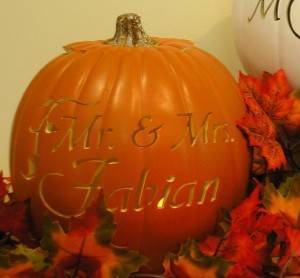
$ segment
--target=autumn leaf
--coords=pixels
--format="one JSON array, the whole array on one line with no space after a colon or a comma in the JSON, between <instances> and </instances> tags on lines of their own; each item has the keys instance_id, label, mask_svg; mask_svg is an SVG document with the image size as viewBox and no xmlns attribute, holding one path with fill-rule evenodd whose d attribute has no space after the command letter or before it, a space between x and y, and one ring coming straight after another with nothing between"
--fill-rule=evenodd
<instances>
[{"instance_id":1,"label":"autumn leaf","mask_svg":"<svg viewBox=\"0 0 300 278\"><path fill-rule=\"evenodd\" d=\"M204 255L209 256L215 256L217 251L219 247L222 242L222 238L215 236L208 236L204 241L199 244L199 249Z\"/></svg>"},{"instance_id":2,"label":"autumn leaf","mask_svg":"<svg viewBox=\"0 0 300 278\"><path fill-rule=\"evenodd\" d=\"M268 170L275 170L280 168L287 164L284 152L281 145L277 140L277 134L276 127L267 113L260 105L259 98L263 93L263 86L261 81L253 77L244 75L240 72L240 78L239 85L247 110L246 115L242 119L237 122L238 126L247 134L250 146L256 147L261 150L261 155L266 159Z\"/></svg>"},{"instance_id":3,"label":"autumn leaf","mask_svg":"<svg viewBox=\"0 0 300 278\"><path fill-rule=\"evenodd\" d=\"M286 165L287 161L283 150L281 145L276 139L276 134L274 126L272 122L267 118L266 114L262 113L256 115L249 112L241 119L237 122L238 126L247 134L250 146L256 147L261 150L261 155L265 158L267 162L267 166L268 170L275 170L281 168Z\"/></svg>"},{"instance_id":4,"label":"autumn leaf","mask_svg":"<svg viewBox=\"0 0 300 278\"><path fill-rule=\"evenodd\" d=\"M32 264L29 262L25 262L27 263L21 263L16 265L12 267L6 268L1 268L0 266L0 277L5 278L11 278L34 277L35 273L34 273Z\"/></svg>"},{"instance_id":5,"label":"autumn leaf","mask_svg":"<svg viewBox=\"0 0 300 278\"><path fill-rule=\"evenodd\" d=\"M115 246L111 243L116 226L113 222L113 217L111 213L105 210L101 204L95 204L87 210L85 214L79 218L71 219L71 223L70 230L65 233L58 223L48 223L46 227L46 234L42 246L52 254L52 265L47 271L47 273L53 273L59 277L75 277L79 272L83 273L88 277L118 277L122 278L128 277L130 273L137 271L147 260L134 251L129 251L128 249Z\"/></svg>"},{"instance_id":6,"label":"autumn leaf","mask_svg":"<svg viewBox=\"0 0 300 278\"><path fill-rule=\"evenodd\" d=\"M245 265L236 264L231 267L230 267L225 276L227 278L236 278L240 277L245 278L257 278L258 276L254 273L249 270Z\"/></svg>"},{"instance_id":7,"label":"autumn leaf","mask_svg":"<svg viewBox=\"0 0 300 278\"><path fill-rule=\"evenodd\" d=\"M232 231L228 236L225 242L222 246L220 252L220 256L230 262L243 266L247 268L255 273L261 273L263 260L264 258L262 253L257 250L253 240L250 235L246 231L242 231L238 232Z\"/></svg>"},{"instance_id":8,"label":"autumn leaf","mask_svg":"<svg viewBox=\"0 0 300 278\"><path fill-rule=\"evenodd\" d=\"M180 250L178 254L168 254L165 259L163 264L165 269L164 277L171 278L210 278L223 277L226 272L228 267L228 263L220 258L216 257L212 257L206 256L201 253L199 249L198 243L192 240L190 240L182 245Z\"/></svg>"},{"instance_id":9,"label":"autumn leaf","mask_svg":"<svg viewBox=\"0 0 300 278\"><path fill-rule=\"evenodd\" d=\"M272 233L276 233L276 242L282 242L286 240L286 229L292 225L282 214L273 214L266 210L262 210L259 216L253 225L252 230L251 237L255 243L256 249L260 249L264 248L267 244L268 239L266 238Z\"/></svg>"},{"instance_id":10,"label":"autumn leaf","mask_svg":"<svg viewBox=\"0 0 300 278\"><path fill-rule=\"evenodd\" d=\"M297 134L298 131L299 133L300 125L300 91L295 89L291 95L292 100L293 98L293 106L290 112L287 116L287 120L284 125L287 131L292 135Z\"/></svg>"},{"instance_id":11,"label":"autumn leaf","mask_svg":"<svg viewBox=\"0 0 300 278\"><path fill-rule=\"evenodd\" d=\"M274 185L269 181L266 182L264 193L264 204L269 212L276 214L282 214L286 216L293 225L298 225L300 209L300 173L292 177L288 177L285 182L280 185L279 189L276 189Z\"/></svg>"},{"instance_id":12,"label":"autumn leaf","mask_svg":"<svg viewBox=\"0 0 300 278\"><path fill-rule=\"evenodd\" d=\"M28 201L20 202L13 201L6 204L0 204L0 231L4 233L12 235L22 242L22 243L26 244L31 247L37 247L37 241L33 237L31 233L30 226L30 222L28 214L29 205Z\"/></svg>"},{"instance_id":13,"label":"autumn leaf","mask_svg":"<svg viewBox=\"0 0 300 278\"><path fill-rule=\"evenodd\" d=\"M289 244L290 251L292 256L295 257L300 257L300 231L299 229L289 228L287 230L287 236Z\"/></svg>"},{"instance_id":14,"label":"autumn leaf","mask_svg":"<svg viewBox=\"0 0 300 278\"><path fill-rule=\"evenodd\" d=\"M45 262L47 255L41 248L32 249L22 244L19 244L12 248L6 248L2 247L0 250L0 277L10 277L14 278L19 277L38 277L37 275L44 269L49 265Z\"/></svg>"},{"instance_id":15,"label":"autumn leaf","mask_svg":"<svg viewBox=\"0 0 300 278\"><path fill-rule=\"evenodd\" d=\"M256 220L256 217L259 211L259 209L261 205L260 195L261 191L260 185L257 185L248 198L247 198L236 208L232 210L230 214L231 218L231 230L235 231L235 232L252 229L253 226Z\"/></svg>"},{"instance_id":16,"label":"autumn leaf","mask_svg":"<svg viewBox=\"0 0 300 278\"><path fill-rule=\"evenodd\" d=\"M287 123L288 116L292 109L294 100L291 96L293 90L291 86L288 81L287 77L284 70L281 69L276 72L277 73L271 74L265 71L262 76L262 82L263 90L262 95L256 96L259 103L263 109L275 123Z\"/></svg>"},{"instance_id":17,"label":"autumn leaf","mask_svg":"<svg viewBox=\"0 0 300 278\"><path fill-rule=\"evenodd\" d=\"M276 73L272 74L264 71L261 78L256 78L252 76L247 76L240 72L240 81L239 86L242 93L246 98L249 97L249 98L254 97L258 104L262 109L269 117L273 122L281 124L286 122L291 111L293 107L294 101L292 97L293 90L291 86L288 81L287 77L284 70L280 69ZM247 102L246 100L246 105L250 105Z\"/></svg>"},{"instance_id":18,"label":"autumn leaf","mask_svg":"<svg viewBox=\"0 0 300 278\"><path fill-rule=\"evenodd\" d=\"M285 256L280 260L279 264L281 268L281 276L279 277L299 277L300 275L300 230L290 227L286 229L287 238L287 242L286 242L288 246L287 249Z\"/></svg>"},{"instance_id":19,"label":"autumn leaf","mask_svg":"<svg viewBox=\"0 0 300 278\"><path fill-rule=\"evenodd\" d=\"M251 172L255 175L262 175L266 173L267 171L267 165L266 161L263 156L262 153L261 149L257 147L254 147L253 150L252 163L252 167Z\"/></svg>"}]
</instances>

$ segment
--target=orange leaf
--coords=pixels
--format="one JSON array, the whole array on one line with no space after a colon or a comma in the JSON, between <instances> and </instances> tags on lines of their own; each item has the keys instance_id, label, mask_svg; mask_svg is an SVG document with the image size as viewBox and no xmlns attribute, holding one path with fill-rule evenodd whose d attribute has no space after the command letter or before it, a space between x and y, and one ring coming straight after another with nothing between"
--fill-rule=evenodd
<instances>
[{"instance_id":1,"label":"orange leaf","mask_svg":"<svg viewBox=\"0 0 300 278\"><path fill-rule=\"evenodd\" d=\"M257 278L257 275L252 272L246 267L243 265L235 264L233 267L229 268L229 269L225 276L227 278L236 278L240 277L245 278Z\"/></svg>"},{"instance_id":2,"label":"orange leaf","mask_svg":"<svg viewBox=\"0 0 300 278\"><path fill-rule=\"evenodd\" d=\"M222 239L220 237L214 236L208 236L204 241L199 244L199 249L204 255L209 256L214 256L220 244Z\"/></svg>"},{"instance_id":3,"label":"orange leaf","mask_svg":"<svg viewBox=\"0 0 300 278\"><path fill-rule=\"evenodd\" d=\"M34 272L33 269L32 263L28 262L25 263L19 264L18 264L12 267L5 269L7 268L0 268L0 277L3 278L13 278L32 277L36 277Z\"/></svg>"},{"instance_id":4,"label":"orange leaf","mask_svg":"<svg viewBox=\"0 0 300 278\"><path fill-rule=\"evenodd\" d=\"M240 73L240 79L239 86L242 93L244 97L246 105L249 106L247 99L253 97L265 113L269 116L272 121L282 123L286 122L289 114L292 110L294 101L291 95L293 90L287 79L287 77L284 70L280 69L280 70L273 74L273 75L267 72L264 72L261 79L250 76L245 75L242 73Z\"/></svg>"},{"instance_id":5,"label":"orange leaf","mask_svg":"<svg viewBox=\"0 0 300 278\"><path fill-rule=\"evenodd\" d=\"M291 253L292 256L296 257L300 257L300 230L291 228L288 228L287 231L287 235L289 242L289 246Z\"/></svg>"},{"instance_id":6,"label":"orange leaf","mask_svg":"<svg viewBox=\"0 0 300 278\"><path fill-rule=\"evenodd\" d=\"M217 272L218 274L218 266L214 265L213 265L209 267L201 267L191 261L187 258L183 257L181 257L175 260L165 261L164 265L169 270L164 273L164 277L169 278L216 278L218 277ZM171 266L166 266L169 264Z\"/></svg>"},{"instance_id":7,"label":"orange leaf","mask_svg":"<svg viewBox=\"0 0 300 278\"><path fill-rule=\"evenodd\" d=\"M163 264L165 270L164 277L169 278L212 278L223 277L228 268L228 263L221 258L205 256L200 252L199 247L197 242L190 240L182 245L178 254L168 254L165 259Z\"/></svg>"},{"instance_id":8,"label":"orange leaf","mask_svg":"<svg viewBox=\"0 0 300 278\"><path fill-rule=\"evenodd\" d=\"M49 231L48 239L43 241L47 243L49 251L55 250L52 259L52 266L47 271L47 275L53 273L59 277L66 277L67 273L70 273L70 277L75 277L80 272L89 277L103 277L107 278L120 277L126 277L131 273L137 271L141 265L145 264L145 258L132 251L112 245L111 241L116 227L113 221L112 214L105 210L101 200L97 200L97 202L87 210L85 214L78 218L71 219L71 229L66 234L58 224L54 225L48 225Z\"/></svg>"},{"instance_id":9,"label":"orange leaf","mask_svg":"<svg viewBox=\"0 0 300 278\"><path fill-rule=\"evenodd\" d=\"M300 210L300 197L299 190L300 186L299 175L295 176L287 179L285 183L281 184L280 188L277 190L274 185L270 182L266 182L264 197L264 203L267 209L270 213L277 214L281 214L286 216L292 224L297 225L299 220Z\"/></svg>"},{"instance_id":10,"label":"orange leaf","mask_svg":"<svg viewBox=\"0 0 300 278\"><path fill-rule=\"evenodd\" d=\"M262 86L261 81L250 76L246 76L241 73L240 76L240 89L245 103L247 107L247 111L245 116L237 122L238 126L248 135L249 143L252 146L259 148L261 151L261 155L266 159L268 168L270 170L274 170L283 167L287 162L282 148L276 139L276 128L274 124L267 114L262 108L257 100L258 96L262 96Z\"/></svg>"},{"instance_id":11,"label":"orange leaf","mask_svg":"<svg viewBox=\"0 0 300 278\"><path fill-rule=\"evenodd\" d=\"M261 190L259 184L253 191L249 197L245 200L244 200L240 206L236 208L230 213L232 222L231 231L237 232L243 230L248 230L252 228L254 224L257 219L258 212L260 204L261 204L260 197Z\"/></svg>"},{"instance_id":12,"label":"orange leaf","mask_svg":"<svg viewBox=\"0 0 300 278\"><path fill-rule=\"evenodd\" d=\"M264 257L262 253L256 250L254 242L250 236L246 231L241 231L239 232L231 232L228 237L228 238L222 246L220 253L223 258L229 261L237 264L242 265L256 272L260 272L262 265Z\"/></svg>"},{"instance_id":13,"label":"orange leaf","mask_svg":"<svg viewBox=\"0 0 300 278\"><path fill-rule=\"evenodd\" d=\"M287 121L287 118L292 109L294 100L291 98L292 88L288 81L287 77L284 70L280 69L280 70L273 74L273 75L264 71L262 78L263 92L261 95L257 97L259 103L272 120L276 122L283 123Z\"/></svg>"}]
</instances>

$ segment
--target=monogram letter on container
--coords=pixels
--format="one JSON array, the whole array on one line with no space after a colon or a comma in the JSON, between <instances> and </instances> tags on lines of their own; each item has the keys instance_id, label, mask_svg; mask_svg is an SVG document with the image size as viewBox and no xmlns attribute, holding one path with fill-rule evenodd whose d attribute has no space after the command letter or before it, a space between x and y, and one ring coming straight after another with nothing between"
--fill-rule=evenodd
<instances>
[{"instance_id":1,"label":"monogram letter on container","mask_svg":"<svg viewBox=\"0 0 300 278\"><path fill-rule=\"evenodd\" d=\"M295 88L300 88L300 0L235 0L234 7L234 11L236 42L239 54L242 62L249 73L253 75L260 75L262 71L274 72L281 68L285 69L289 79Z\"/></svg>"},{"instance_id":2,"label":"monogram letter on container","mask_svg":"<svg viewBox=\"0 0 300 278\"><path fill-rule=\"evenodd\" d=\"M173 250L180 243L189 237L200 237L212 230L220 207L230 208L238 204L244 196L248 177L249 159L246 142L234 123L244 114L244 108L234 80L222 64L213 57L185 40L148 37L142 27L138 16L133 13L118 17L116 34L112 39L74 43L65 47L66 52L52 61L39 72L26 91L16 114L12 139L11 166L14 188L19 199L31 198L31 212L37 231L41 229L43 214L47 211L52 218L60 220L66 228L69 217L81 215L103 189L107 208L114 213L118 227L115 239L116 244L130 247L150 257L150 266L157 268L165 252Z\"/></svg>"}]
</instances>

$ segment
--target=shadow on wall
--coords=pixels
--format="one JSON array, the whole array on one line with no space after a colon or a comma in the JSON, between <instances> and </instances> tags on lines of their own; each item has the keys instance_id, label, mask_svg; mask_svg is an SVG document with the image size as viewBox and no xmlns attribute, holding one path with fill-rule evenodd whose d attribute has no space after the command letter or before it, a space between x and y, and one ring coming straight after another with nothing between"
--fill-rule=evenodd
<instances>
[{"instance_id":1,"label":"shadow on wall","mask_svg":"<svg viewBox=\"0 0 300 278\"><path fill-rule=\"evenodd\" d=\"M198 47L207 51L212 54L224 64L228 68L235 78L238 76L238 72L244 69L239 59L235 45L233 27L232 17L228 17L216 24L211 30L201 37L195 41Z\"/></svg>"}]
</instances>

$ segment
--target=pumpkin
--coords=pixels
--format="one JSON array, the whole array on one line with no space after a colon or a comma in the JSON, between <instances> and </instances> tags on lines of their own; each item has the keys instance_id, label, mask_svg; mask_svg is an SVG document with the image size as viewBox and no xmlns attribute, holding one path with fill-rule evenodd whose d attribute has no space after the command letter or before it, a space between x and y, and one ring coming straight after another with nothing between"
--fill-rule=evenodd
<instances>
[{"instance_id":1,"label":"pumpkin","mask_svg":"<svg viewBox=\"0 0 300 278\"><path fill-rule=\"evenodd\" d=\"M300 88L300 80L299 76L300 72L300 15L300 1L290 0L235 0L233 13L237 48L241 60L246 70L253 75L260 75L262 71L274 72L281 68L285 70L288 76L289 80L295 88Z\"/></svg>"},{"instance_id":2,"label":"pumpkin","mask_svg":"<svg viewBox=\"0 0 300 278\"><path fill-rule=\"evenodd\" d=\"M108 40L73 43L65 47L66 52L47 64L35 77L24 94L15 117L12 139L11 158L11 170L15 193L19 200L31 198L31 212L37 232L41 230L43 215L46 211L52 218L59 220L66 229L70 218L81 215L103 190L107 208L114 213L118 228L115 237L116 244L138 250L150 258L151 271L157 271L165 253L174 249L188 237L202 237L214 228L220 207L230 208L238 204L244 196L248 177L249 159L247 144L234 122L244 114L244 107L234 79L221 63L186 40L149 37L142 28L139 16L131 13L118 17L116 36Z\"/></svg>"}]
</instances>

